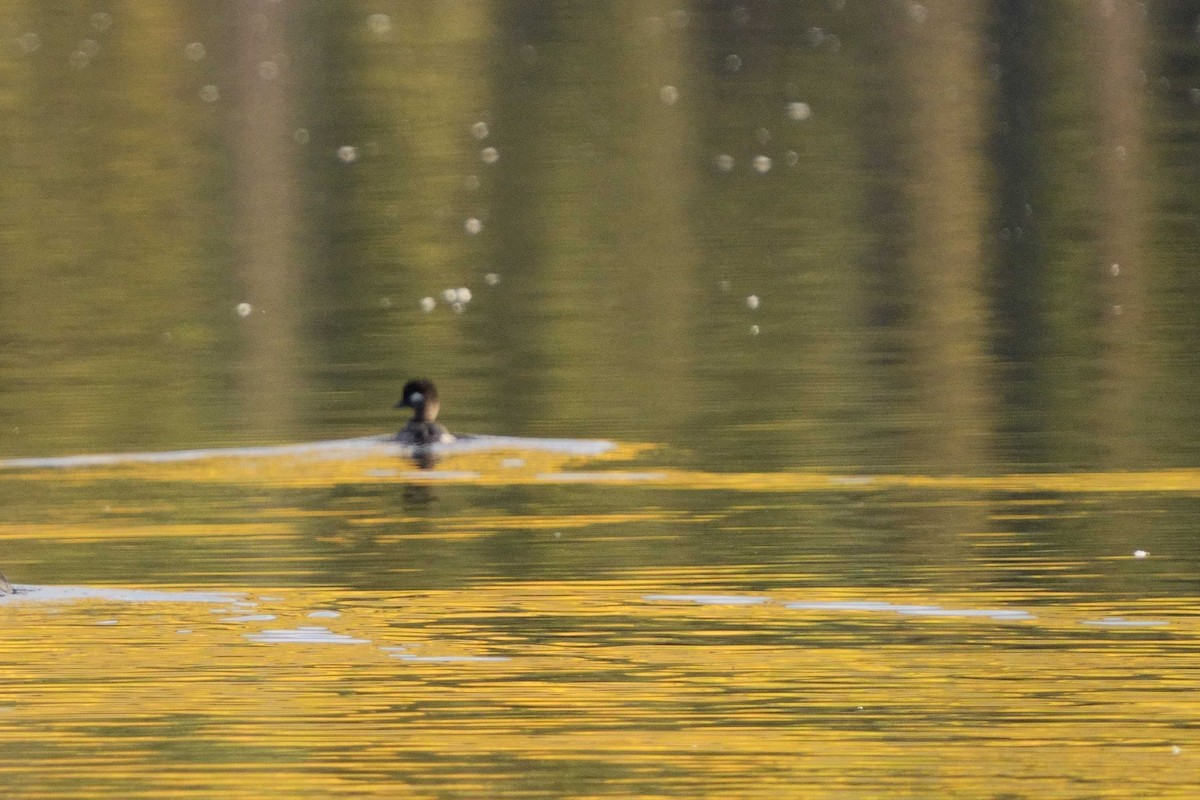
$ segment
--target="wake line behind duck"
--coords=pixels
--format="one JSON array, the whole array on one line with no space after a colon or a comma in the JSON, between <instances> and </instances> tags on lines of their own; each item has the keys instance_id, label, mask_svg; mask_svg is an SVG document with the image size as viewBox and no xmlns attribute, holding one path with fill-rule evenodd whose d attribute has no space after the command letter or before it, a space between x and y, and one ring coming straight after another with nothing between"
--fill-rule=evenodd
<instances>
[{"instance_id":1,"label":"wake line behind duck","mask_svg":"<svg viewBox=\"0 0 1200 800\"><path fill-rule=\"evenodd\" d=\"M352 461L384 455L451 455L501 450L546 452L580 456L597 456L617 448L613 442L600 440L530 438L469 434L454 436L436 419L441 406L436 386L429 380L419 379L406 382L396 407L413 408L414 415L398 433L345 439L281 445L198 449L156 452L142 452L22 458L0 460L0 469L66 469L138 463L172 463L224 458L245 458L301 457L325 461Z\"/></svg>"}]
</instances>

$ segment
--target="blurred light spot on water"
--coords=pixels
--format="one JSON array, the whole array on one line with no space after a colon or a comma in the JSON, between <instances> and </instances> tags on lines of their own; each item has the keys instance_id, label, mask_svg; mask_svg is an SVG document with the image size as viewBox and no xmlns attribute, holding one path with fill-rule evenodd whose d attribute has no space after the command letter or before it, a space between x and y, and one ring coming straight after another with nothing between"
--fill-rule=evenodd
<instances>
[{"instance_id":1,"label":"blurred light spot on water","mask_svg":"<svg viewBox=\"0 0 1200 800\"><path fill-rule=\"evenodd\" d=\"M248 614L240 616L224 618L220 621L233 623L248 622L271 621L276 619L276 616L271 614Z\"/></svg>"},{"instance_id":2,"label":"blurred light spot on water","mask_svg":"<svg viewBox=\"0 0 1200 800\"><path fill-rule=\"evenodd\" d=\"M463 188L468 191L477 191L481 185L481 181L477 175L467 175L463 181Z\"/></svg>"},{"instance_id":3,"label":"blurred light spot on water","mask_svg":"<svg viewBox=\"0 0 1200 800\"><path fill-rule=\"evenodd\" d=\"M767 155L759 155L754 158L753 163L753 167L756 172L763 174L769 171L772 165L772 160Z\"/></svg>"},{"instance_id":4,"label":"blurred light spot on water","mask_svg":"<svg viewBox=\"0 0 1200 800\"><path fill-rule=\"evenodd\" d=\"M755 336L759 335L760 331L760 327L756 324L750 326L750 331L751 335L755 335Z\"/></svg>"},{"instance_id":5,"label":"blurred light spot on water","mask_svg":"<svg viewBox=\"0 0 1200 800\"><path fill-rule=\"evenodd\" d=\"M342 615L339 612L331 610L316 610L306 615L311 618L338 618Z\"/></svg>"},{"instance_id":6,"label":"blurred light spot on water","mask_svg":"<svg viewBox=\"0 0 1200 800\"><path fill-rule=\"evenodd\" d=\"M671 85L664 85L660 90L659 95L662 102L668 106L673 105L679 100L679 92L675 86Z\"/></svg>"},{"instance_id":7,"label":"blurred light spot on water","mask_svg":"<svg viewBox=\"0 0 1200 800\"><path fill-rule=\"evenodd\" d=\"M1167 621L1159 620L1131 620L1120 617L1111 617L1104 617L1098 620L1085 620L1080 624L1097 627L1136 628L1147 627L1161 627L1170 625Z\"/></svg>"},{"instance_id":8,"label":"blurred light spot on water","mask_svg":"<svg viewBox=\"0 0 1200 800\"><path fill-rule=\"evenodd\" d=\"M478 121L471 126L471 135L477 140L484 140L489 134L489 128L485 121Z\"/></svg>"},{"instance_id":9,"label":"blurred light spot on water","mask_svg":"<svg viewBox=\"0 0 1200 800\"><path fill-rule=\"evenodd\" d=\"M923 24L926 20L928 16L928 9L922 4L914 2L910 2L907 7L907 11L910 19L917 24Z\"/></svg>"},{"instance_id":10,"label":"blurred light spot on water","mask_svg":"<svg viewBox=\"0 0 1200 800\"><path fill-rule=\"evenodd\" d=\"M472 298L472 294L468 288L464 287L461 287L456 290L456 300L461 303L468 303Z\"/></svg>"},{"instance_id":11,"label":"blurred light spot on water","mask_svg":"<svg viewBox=\"0 0 1200 800\"><path fill-rule=\"evenodd\" d=\"M725 59L724 66L730 72L739 72L743 66L741 57L736 54L729 54Z\"/></svg>"},{"instance_id":12,"label":"blurred light spot on water","mask_svg":"<svg viewBox=\"0 0 1200 800\"><path fill-rule=\"evenodd\" d=\"M196 62L203 60L206 55L206 48L204 44L200 42L191 42L185 46L184 51L185 57L189 60Z\"/></svg>"},{"instance_id":13,"label":"blurred light spot on water","mask_svg":"<svg viewBox=\"0 0 1200 800\"><path fill-rule=\"evenodd\" d=\"M760 298L756 295L749 295L746 299L746 306L751 310L755 310L759 308L760 304Z\"/></svg>"},{"instance_id":14,"label":"blurred light spot on water","mask_svg":"<svg viewBox=\"0 0 1200 800\"><path fill-rule=\"evenodd\" d=\"M436 306L436 302L433 297L425 296L420 301L420 306L423 311L428 312L433 311Z\"/></svg>"},{"instance_id":15,"label":"blurred light spot on water","mask_svg":"<svg viewBox=\"0 0 1200 800\"><path fill-rule=\"evenodd\" d=\"M213 103L220 99L220 93L217 86L210 84L202 87L199 91L199 96L202 101L206 103Z\"/></svg>"},{"instance_id":16,"label":"blurred light spot on water","mask_svg":"<svg viewBox=\"0 0 1200 800\"><path fill-rule=\"evenodd\" d=\"M785 152L785 162L790 167L794 167L798 164L799 158L798 152L791 150Z\"/></svg>"},{"instance_id":17,"label":"blurred light spot on water","mask_svg":"<svg viewBox=\"0 0 1200 800\"><path fill-rule=\"evenodd\" d=\"M72 66L78 69L86 68L90 63L91 59L87 53L81 50L75 50L70 56L68 60L71 65Z\"/></svg>"},{"instance_id":18,"label":"blurred light spot on water","mask_svg":"<svg viewBox=\"0 0 1200 800\"><path fill-rule=\"evenodd\" d=\"M356 162L359 156L357 147L349 145L345 145L338 148L336 152L339 159L345 163L351 163Z\"/></svg>"},{"instance_id":19,"label":"blurred light spot on water","mask_svg":"<svg viewBox=\"0 0 1200 800\"><path fill-rule=\"evenodd\" d=\"M750 20L750 14L746 6L742 5L737 5L731 10L730 15L733 22L737 25L741 26L747 24Z\"/></svg>"},{"instance_id":20,"label":"blurred light spot on water","mask_svg":"<svg viewBox=\"0 0 1200 800\"><path fill-rule=\"evenodd\" d=\"M722 172L728 172L732 170L735 164L735 160L731 155L725 154L721 154L715 157L714 162L717 169Z\"/></svg>"},{"instance_id":21,"label":"blurred light spot on water","mask_svg":"<svg viewBox=\"0 0 1200 800\"><path fill-rule=\"evenodd\" d=\"M808 103L796 101L788 104L787 111L789 118L795 121L801 121L809 119L812 113L811 108Z\"/></svg>"},{"instance_id":22,"label":"blurred light spot on water","mask_svg":"<svg viewBox=\"0 0 1200 800\"><path fill-rule=\"evenodd\" d=\"M379 13L375 13L368 17L367 24L370 32L378 36L385 36L391 32L392 28L392 24L390 18L387 14Z\"/></svg>"},{"instance_id":23,"label":"blurred light spot on water","mask_svg":"<svg viewBox=\"0 0 1200 800\"><path fill-rule=\"evenodd\" d=\"M20 50L25 53L30 54L36 52L41 46L41 38L37 33L31 32L27 32L18 37L17 44Z\"/></svg>"},{"instance_id":24,"label":"blurred light spot on water","mask_svg":"<svg viewBox=\"0 0 1200 800\"><path fill-rule=\"evenodd\" d=\"M252 312L253 308L251 304L247 302L241 302L235 308L237 315L244 318L249 316Z\"/></svg>"},{"instance_id":25,"label":"blurred light spot on water","mask_svg":"<svg viewBox=\"0 0 1200 800\"><path fill-rule=\"evenodd\" d=\"M297 128L293 134L293 138L296 143L303 145L308 144L310 140L310 132L305 128Z\"/></svg>"},{"instance_id":26,"label":"blurred light spot on water","mask_svg":"<svg viewBox=\"0 0 1200 800\"><path fill-rule=\"evenodd\" d=\"M371 644L370 640L356 638L343 634L336 633L326 628L318 626L299 626L293 629L269 629L256 634L245 634L246 638L255 642L269 644Z\"/></svg>"},{"instance_id":27,"label":"blurred light spot on water","mask_svg":"<svg viewBox=\"0 0 1200 800\"><path fill-rule=\"evenodd\" d=\"M480 152L480 156L482 161L487 164L492 164L499 160L499 154L497 149L493 147L485 147Z\"/></svg>"},{"instance_id":28,"label":"blurred light spot on water","mask_svg":"<svg viewBox=\"0 0 1200 800\"><path fill-rule=\"evenodd\" d=\"M485 282L488 286L494 286L499 283L501 279L499 274L495 273L487 273L484 278Z\"/></svg>"},{"instance_id":29,"label":"blurred light spot on water","mask_svg":"<svg viewBox=\"0 0 1200 800\"><path fill-rule=\"evenodd\" d=\"M1149 553L1147 551L1139 549L1133 552L1133 557L1138 559L1142 559L1148 557Z\"/></svg>"},{"instance_id":30,"label":"blurred light spot on water","mask_svg":"<svg viewBox=\"0 0 1200 800\"><path fill-rule=\"evenodd\" d=\"M106 31L111 27L113 20L112 16L105 12L96 12L91 15L90 20L91 26L98 32L102 32Z\"/></svg>"},{"instance_id":31,"label":"blurred light spot on water","mask_svg":"<svg viewBox=\"0 0 1200 800\"><path fill-rule=\"evenodd\" d=\"M822 611L873 612L895 613L899 615L962 618L987 618L1006 621L1019 621L1036 619L1034 615L1022 609L968 608L947 608L935 605L900 604L878 601L797 601L786 603L784 607L790 610Z\"/></svg>"},{"instance_id":32,"label":"blurred light spot on water","mask_svg":"<svg viewBox=\"0 0 1200 800\"><path fill-rule=\"evenodd\" d=\"M443 300L448 303L453 303L457 301L457 288L447 288L442 291L441 295Z\"/></svg>"},{"instance_id":33,"label":"blurred light spot on water","mask_svg":"<svg viewBox=\"0 0 1200 800\"><path fill-rule=\"evenodd\" d=\"M477 218L472 217L467 219L464 223L464 228L467 233L471 235L475 235L481 232L483 228L482 222Z\"/></svg>"}]
</instances>

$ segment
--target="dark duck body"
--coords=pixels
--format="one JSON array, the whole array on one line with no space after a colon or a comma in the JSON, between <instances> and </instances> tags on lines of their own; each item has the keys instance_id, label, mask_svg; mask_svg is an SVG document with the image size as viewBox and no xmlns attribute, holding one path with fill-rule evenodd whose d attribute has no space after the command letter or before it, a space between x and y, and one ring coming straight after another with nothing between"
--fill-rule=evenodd
<instances>
[{"instance_id":1,"label":"dark duck body","mask_svg":"<svg viewBox=\"0 0 1200 800\"><path fill-rule=\"evenodd\" d=\"M413 409L413 417L397 434L396 439L403 444L416 445L424 445L454 442L455 438L444 426L436 421L440 406L436 387L431 380L409 380L404 386L401 399L395 404L397 408L407 407Z\"/></svg>"}]
</instances>

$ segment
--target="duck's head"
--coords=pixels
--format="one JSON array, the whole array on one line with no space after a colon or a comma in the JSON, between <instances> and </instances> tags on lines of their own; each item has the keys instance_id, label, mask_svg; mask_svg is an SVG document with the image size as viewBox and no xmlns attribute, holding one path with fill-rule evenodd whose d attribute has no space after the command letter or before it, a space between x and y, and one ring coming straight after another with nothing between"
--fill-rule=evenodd
<instances>
[{"instance_id":1,"label":"duck's head","mask_svg":"<svg viewBox=\"0 0 1200 800\"><path fill-rule=\"evenodd\" d=\"M396 403L395 408L407 407L414 409L414 420L431 422L436 419L440 406L437 390L433 382L426 379L408 380L403 389L401 399Z\"/></svg>"}]
</instances>

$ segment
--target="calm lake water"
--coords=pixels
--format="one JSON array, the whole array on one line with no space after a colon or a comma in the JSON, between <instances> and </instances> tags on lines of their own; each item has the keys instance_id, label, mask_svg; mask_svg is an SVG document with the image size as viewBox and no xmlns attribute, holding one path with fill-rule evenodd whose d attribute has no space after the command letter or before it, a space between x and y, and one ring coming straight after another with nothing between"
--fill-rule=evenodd
<instances>
[{"instance_id":1,"label":"calm lake water","mask_svg":"<svg viewBox=\"0 0 1200 800\"><path fill-rule=\"evenodd\" d=\"M0 566L18 591L0 599L0 774L9 797L723 797L1190 798L1200 790L1200 549L1200 279L1200 10L1192 3L845 0L725 3L373 2L88 3L61 1L0 7ZM376 437L404 423L393 406L407 377L437 379L451 431L509 437L452 448L425 466Z\"/></svg>"}]
</instances>

